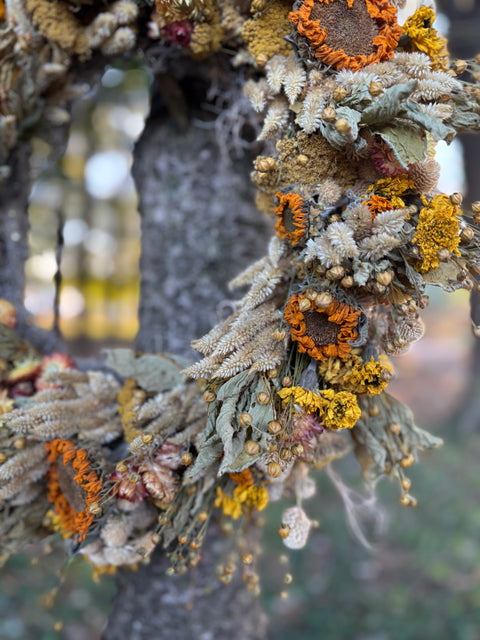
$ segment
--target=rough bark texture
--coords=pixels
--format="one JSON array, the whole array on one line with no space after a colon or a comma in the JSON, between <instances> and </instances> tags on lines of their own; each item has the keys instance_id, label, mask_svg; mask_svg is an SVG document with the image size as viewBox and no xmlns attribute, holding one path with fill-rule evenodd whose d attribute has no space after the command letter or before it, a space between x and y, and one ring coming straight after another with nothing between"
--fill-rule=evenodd
<instances>
[{"instance_id":1,"label":"rough bark texture","mask_svg":"<svg viewBox=\"0 0 480 640\"><path fill-rule=\"evenodd\" d=\"M161 351L193 356L189 343L191 339L203 335L224 313L228 281L254 258L264 254L271 229L269 223L255 210L249 178L251 157L226 164L220 153L212 118L197 111L202 86L194 96L185 94L180 82L162 75L160 91L155 92L151 114L135 152L134 174L139 194L142 229L140 328L137 343L139 349L151 352ZM119 574L117 594L104 640L161 640L200 639L259 640L266 636L266 618L256 601L238 579L228 586L220 585L214 574L216 564L221 561L224 542L217 532L209 531L200 564L184 576L164 577L168 564L162 552L153 556L151 563L136 573L124 571ZM161 91L171 99L174 92L177 108L161 97ZM191 122L193 118L202 118L198 126Z\"/></svg>"}]
</instances>

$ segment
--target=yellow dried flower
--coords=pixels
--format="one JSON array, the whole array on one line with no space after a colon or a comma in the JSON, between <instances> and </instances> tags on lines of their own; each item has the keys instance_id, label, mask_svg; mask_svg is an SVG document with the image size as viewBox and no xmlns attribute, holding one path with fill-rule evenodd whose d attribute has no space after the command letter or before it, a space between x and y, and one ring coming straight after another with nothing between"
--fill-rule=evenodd
<instances>
[{"instance_id":1,"label":"yellow dried flower","mask_svg":"<svg viewBox=\"0 0 480 640\"><path fill-rule=\"evenodd\" d=\"M242 35L249 52L256 61L259 57L266 62L277 53L287 56L292 52L292 47L283 39L291 32L291 26L288 17L291 6L290 0L283 0L271 3L262 13L246 22L242 31Z\"/></svg>"},{"instance_id":2,"label":"yellow dried flower","mask_svg":"<svg viewBox=\"0 0 480 640\"><path fill-rule=\"evenodd\" d=\"M221 508L224 515L231 517L236 520L242 515L242 504L237 500L225 494L221 488L217 486L217 496L213 505L217 508Z\"/></svg>"},{"instance_id":3,"label":"yellow dried flower","mask_svg":"<svg viewBox=\"0 0 480 640\"><path fill-rule=\"evenodd\" d=\"M423 274L440 266L438 252L443 248L460 257L460 253L457 248L460 242L458 216L460 212L459 208L453 204L450 198L444 194L440 194L433 197L429 203L423 195L422 200L425 205L420 211L418 224L412 243L417 244L423 261L415 266L416 270Z\"/></svg>"},{"instance_id":4,"label":"yellow dried flower","mask_svg":"<svg viewBox=\"0 0 480 640\"><path fill-rule=\"evenodd\" d=\"M351 393L342 391L337 393L330 389L321 392L323 397L329 401L322 412L322 422L325 427L332 430L345 429L343 428L352 429L360 417L361 411L357 403L356 396Z\"/></svg>"},{"instance_id":5,"label":"yellow dried flower","mask_svg":"<svg viewBox=\"0 0 480 640\"><path fill-rule=\"evenodd\" d=\"M409 178L407 174L402 174L397 176L377 180L374 184L369 187L366 192L367 194L372 193L379 194L385 197L400 196L404 195L408 190L415 190L415 183Z\"/></svg>"},{"instance_id":6,"label":"yellow dried flower","mask_svg":"<svg viewBox=\"0 0 480 640\"><path fill-rule=\"evenodd\" d=\"M235 489L233 495L235 500L242 504L244 504L248 507L255 508L259 511L261 511L268 505L268 493L266 488L253 485L243 487L239 486Z\"/></svg>"},{"instance_id":7,"label":"yellow dried flower","mask_svg":"<svg viewBox=\"0 0 480 640\"><path fill-rule=\"evenodd\" d=\"M343 382L346 388L358 395L366 394L369 395L375 395L381 393L386 387L394 371L392 366L389 362L387 357L382 354L379 357L379 361L374 361L373 355L368 362L355 365L351 371L345 376Z\"/></svg>"},{"instance_id":8,"label":"yellow dried flower","mask_svg":"<svg viewBox=\"0 0 480 640\"><path fill-rule=\"evenodd\" d=\"M405 23L403 27L403 32L410 40L407 51L420 51L427 54L430 58L432 62L432 68L438 68L447 69L449 56L447 48L447 40L439 37L437 31L431 26L437 17L432 9L422 5Z\"/></svg>"},{"instance_id":9,"label":"yellow dried flower","mask_svg":"<svg viewBox=\"0 0 480 640\"><path fill-rule=\"evenodd\" d=\"M298 405L308 413L313 413L320 410L324 406L324 401L321 396L307 389L305 389L299 386L284 388L279 391L278 394L286 405L292 399L294 404Z\"/></svg>"}]
</instances>

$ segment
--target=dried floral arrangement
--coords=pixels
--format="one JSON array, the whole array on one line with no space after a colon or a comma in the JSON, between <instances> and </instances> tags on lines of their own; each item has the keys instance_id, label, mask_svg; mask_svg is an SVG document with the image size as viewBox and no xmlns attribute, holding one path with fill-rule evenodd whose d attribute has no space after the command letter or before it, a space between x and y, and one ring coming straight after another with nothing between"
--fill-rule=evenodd
<instances>
[{"instance_id":1,"label":"dried floral arrangement","mask_svg":"<svg viewBox=\"0 0 480 640\"><path fill-rule=\"evenodd\" d=\"M113 350L107 353L106 370L80 372L65 354L42 357L15 333L15 309L5 300L1 309L0 547L3 560L26 544L57 532L94 565L98 574L147 561L157 544L166 549L172 562L168 573L183 573L198 562L209 521L218 515L234 535L247 589L259 593L252 550L245 546L248 528L257 526L256 515L281 496L292 500L278 529L288 549L304 547L312 523L303 504L316 491L311 471L323 468L353 449L368 484L385 474L399 480L401 504L415 506L406 471L415 461L419 450L438 446L442 441L416 426L411 411L385 391L394 372L390 358L404 353L424 334L420 312L428 305L427 284L449 291L477 286L480 273L480 203L463 212L461 195L438 192L439 166L434 157L437 141L451 141L458 132L480 130L479 61L452 60L434 25L435 11L431 2L422 5L400 25L396 15L402 0L256 0L156 0L156 7L127 0L102 5L102 13L82 1L0 0L2 111L0 122L1 177L9 177L8 154L20 133L39 117L59 125L67 116L63 106L76 92L66 74L74 56L86 59L97 49L106 55L131 50L144 34L199 60L228 46L233 66L250 69L243 91L264 124L259 137L271 153L256 157L252 178L257 188L257 207L277 221L267 255L236 277L230 285L249 289L234 305L234 313L193 344L204 358L187 367L174 357ZM226 584L232 579L232 565L225 565L217 577Z\"/></svg>"}]
</instances>

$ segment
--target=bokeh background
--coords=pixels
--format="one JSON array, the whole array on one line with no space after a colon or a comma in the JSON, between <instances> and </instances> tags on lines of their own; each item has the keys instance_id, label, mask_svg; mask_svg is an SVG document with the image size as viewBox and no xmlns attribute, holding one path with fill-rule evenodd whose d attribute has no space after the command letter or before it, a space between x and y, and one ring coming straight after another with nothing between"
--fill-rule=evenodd
<instances>
[{"instance_id":1,"label":"bokeh background","mask_svg":"<svg viewBox=\"0 0 480 640\"><path fill-rule=\"evenodd\" d=\"M413 408L418 423L446 439L444 448L424 455L411 471L412 491L420 504L415 510L400 506L397 486L385 480L377 486L377 502L361 523L372 548L366 549L349 529L340 493L326 473L318 473L317 494L305 506L318 523L305 550L290 553L290 569L294 577L285 600L283 546L276 531L284 505L277 503L268 508L262 550L263 602L272 622L272 635L275 639L392 640L479 640L480 634L480 490L477 467L480 450L480 416L471 418L475 391L475 351L469 316L469 295L463 291L448 295L432 288L430 307L425 311L426 335L406 356L395 359L397 377L390 387L394 394ZM49 158L51 150L41 139L34 139L34 182L30 206L30 257L26 266L25 304L35 323L48 330L58 327L66 339L70 355L96 357L106 345L133 345L138 323L140 228L135 187L131 176L132 150L148 112L150 76L139 59L107 69L97 90L88 92L75 106L68 144L63 158L52 167ZM39 558L37 548L11 559L3 569L0 591L0 640L95 640L100 637L115 590L114 577L105 575L95 582L91 567L79 557L67 562L58 544L52 543L49 554ZM468 184L462 143L438 151L443 165L441 188L446 192L464 191L467 200L477 198ZM351 455L333 466L346 484L361 497L364 493L357 462ZM476 3L462 0L455 3L455 10L467 20ZM442 17L443 31L448 30L448 18Z\"/></svg>"}]
</instances>

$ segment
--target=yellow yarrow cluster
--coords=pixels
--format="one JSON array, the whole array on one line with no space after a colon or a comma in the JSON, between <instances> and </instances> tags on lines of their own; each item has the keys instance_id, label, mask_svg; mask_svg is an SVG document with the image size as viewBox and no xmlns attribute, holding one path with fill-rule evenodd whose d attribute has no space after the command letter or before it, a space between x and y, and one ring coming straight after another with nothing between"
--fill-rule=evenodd
<instances>
[{"instance_id":1,"label":"yellow yarrow cluster","mask_svg":"<svg viewBox=\"0 0 480 640\"><path fill-rule=\"evenodd\" d=\"M343 381L346 388L358 395L375 395L381 393L387 386L389 380L394 372L393 368L384 354L379 356L379 360L375 361L373 357L367 362L355 365L353 369L345 376Z\"/></svg>"},{"instance_id":2,"label":"yellow yarrow cluster","mask_svg":"<svg viewBox=\"0 0 480 640\"><path fill-rule=\"evenodd\" d=\"M372 193L380 194L386 197L401 196L410 190L415 190L415 183L409 178L407 174L402 174L397 176L377 180L376 182L367 189L366 193Z\"/></svg>"},{"instance_id":3,"label":"yellow yarrow cluster","mask_svg":"<svg viewBox=\"0 0 480 640\"><path fill-rule=\"evenodd\" d=\"M343 391L336 393L331 389L324 390L317 394L301 387L292 387L283 389L277 393L286 405L291 399L294 404L298 405L308 413L313 413L318 411L323 424L326 428L334 430L353 427L360 416L361 412L357 403L356 396L352 393Z\"/></svg>"},{"instance_id":4,"label":"yellow yarrow cluster","mask_svg":"<svg viewBox=\"0 0 480 640\"><path fill-rule=\"evenodd\" d=\"M290 387L281 389L278 394L286 405L291 398L295 405L298 405L308 413L313 413L321 410L325 403L321 396L309 390L299 386Z\"/></svg>"},{"instance_id":5,"label":"yellow yarrow cluster","mask_svg":"<svg viewBox=\"0 0 480 640\"><path fill-rule=\"evenodd\" d=\"M291 4L290 0L281 0L277 2L270 3L262 13L246 22L242 32L242 36L247 46L250 55L262 66L272 57L277 53L287 56L292 52L292 47L284 39L291 31L291 25L288 19L288 16L291 9Z\"/></svg>"},{"instance_id":6,"label":"yellow yarrow cluster","mask_svg":"<svg viewBox=\"0 0 480 640\"><path fill-rule=\"evenodd\" d=\"M432 62L432 68L437 68L448 69L448 59L447 40L439 37L437 31L432 26L436 17L435 13L432 9L422 5L405 23L403 27L403 32L410 40L408 50L413 51L420 51L427 54L430 58Z\"/></svg>"},{"instance_id":7,"label":"yellow yarrow cluster","mask_svg":"<svg viewBox=\"0 0 480 640\"><path fill-rule=\"evenodd\" d=\"M217 496L215 500L214 506L222 509L224 515L231 517L236 520L243 514L245 507L262 511L266 506L268 502L268 493L266 487L260 487L253 485L248 486L237 486L233 492L233 497L228 496L220 487L217 487Z\"/></svg>"},{"instance_id":8,"label":"yellow yarrow cluster","mask_svg":"<svg viewBox=\"0 0 480 640\"><path fill-rule=\"evenodd\" d=\"M64 525L63 520L61 516L56 514L55 510L47 510L46 517L49 521L49 526L52 531L60 533L61 537L64 539L68 539L73 536L73 532L68 530Z\"/></svg>"},{"instance_id":9,"label":"yellow yarrow cluster","mask_svg":"<svg viewBox=\"0 0 480 640\"><path fill-rule=\"evenodd\" d=\"M437 253L443 248L460 257L458 246L460 241L459 232L459 221L457 216L460 215L460 210L452 203L450 198L444 194L440 194L433 197L429 203L423 195L421 200L426 206L420 210L418 225L412 243L418 244L423 261L414 267L421 273L425 273L437 268L440 264Z\"/></svg>"}]
</instances>

